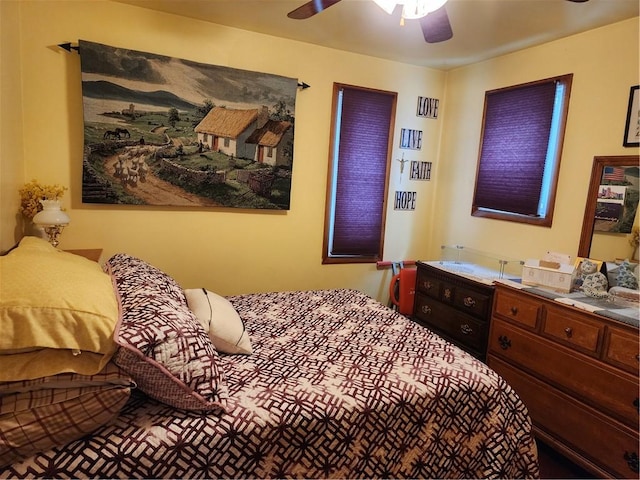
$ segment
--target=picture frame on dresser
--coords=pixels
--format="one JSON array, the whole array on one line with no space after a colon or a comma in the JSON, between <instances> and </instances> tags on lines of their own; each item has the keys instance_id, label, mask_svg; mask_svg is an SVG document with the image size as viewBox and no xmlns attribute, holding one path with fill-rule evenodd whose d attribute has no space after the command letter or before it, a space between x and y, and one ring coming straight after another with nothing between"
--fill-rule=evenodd
<instances>
[{"instance_id":1,"label":"picture frame on dresser","mask_svg":"<svg viewBox=\"0 0 640 480\"><path fill-rule=\"evenodd\" d=\"M630 89L624 135L623 146L628 147L636 147L640 146L640 86L636 85L631 87Z\"/></svg>"},{"instance_id":2,"label":"picture frame on dresser","mask_svg":"<svg viewBox=\"0 0 640 480\"><path fill-rule=\"evenodd\" d=\"M591 273L601 272L603 267L604 261L590 258L580 257L576 257L574 264L574 272L572 278L572 282L571 291L578 290L582 284L585 276ZM595 270L591 271L585 271L588 267L582 268L586 265L590 266L593 270L593 265L595 265Z\"/></svg>"},{"instance_id":3,"label":"picture frame on dresser","mask_svg":"<svg viewBox=\"0 0 640 480\"><path fill-rule=\"evenodd\" d=\"M601 271L601 270L603 262L604 261L595 259L582 257L576 257L575 264L574 262L574 267L578 273L579 271L580 273L583 262L587 261L587 260L595 264L596 264L596 271Z\"/></svg>"}]
</instances>

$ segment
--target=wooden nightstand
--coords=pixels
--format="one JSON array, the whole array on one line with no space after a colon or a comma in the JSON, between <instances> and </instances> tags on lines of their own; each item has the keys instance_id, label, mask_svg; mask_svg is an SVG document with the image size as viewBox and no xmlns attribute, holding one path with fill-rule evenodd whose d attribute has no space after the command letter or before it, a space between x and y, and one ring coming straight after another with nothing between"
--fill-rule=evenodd
<instances>
[{"instance_id":1,"label":"wooden nightstand","mask_svg":"<svg viewBox=\"0 0 640 480\"><path fill-rule=\"evenodd\" d=\"M98 262L103 251L100 247L100 249L81 249L63 250L66 252L81 256L93 261Z\"/></svg>"}]
</instances>

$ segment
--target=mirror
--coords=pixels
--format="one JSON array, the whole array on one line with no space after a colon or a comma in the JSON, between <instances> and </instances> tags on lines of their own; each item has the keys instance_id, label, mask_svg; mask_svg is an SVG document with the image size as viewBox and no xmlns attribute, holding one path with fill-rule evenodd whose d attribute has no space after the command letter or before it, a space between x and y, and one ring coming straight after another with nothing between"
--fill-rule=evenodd
<instances>
[{"instance_id":1,"label":"mirror","mask_svg":"<svg viewBox=\"0 0 640 480\"><path fill-rule=\"evenodd\" d=\"M633 226L638 224L638 202L640 189L639 172L639 155L627 156L594 156L590 185L588 191L582 230L577 256L610 261L632 257L633 248L629 243L629 234Z\"/></svg>"}]
</instances>

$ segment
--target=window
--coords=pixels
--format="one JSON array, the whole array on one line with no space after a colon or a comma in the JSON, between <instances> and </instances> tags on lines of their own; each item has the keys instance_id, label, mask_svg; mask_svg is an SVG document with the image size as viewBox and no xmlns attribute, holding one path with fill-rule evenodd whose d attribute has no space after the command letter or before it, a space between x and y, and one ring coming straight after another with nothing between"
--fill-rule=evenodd
<instances>
[{"instance_id":1,"label":"window","mask_svg":"<svg viewBox=\"0 0 640 480\"><path fill-rule=\"evenodd\" d=\"M386 206L397 93L338 84L334 84L328 182L323 249L323 263L341 263L374 262L382 259Z\"/></svg>"},{"instance_id":2,"label":"window","mask_svg":"<svg viewBox=\"0 0 640 480\"><path fill-rule=\"evenodd\" d=\"M486 217L551 227L558 175L572 80L571 74L529 83L486 92L482 134L472 210L472 216Z\"/></svg>"}]
</instances>

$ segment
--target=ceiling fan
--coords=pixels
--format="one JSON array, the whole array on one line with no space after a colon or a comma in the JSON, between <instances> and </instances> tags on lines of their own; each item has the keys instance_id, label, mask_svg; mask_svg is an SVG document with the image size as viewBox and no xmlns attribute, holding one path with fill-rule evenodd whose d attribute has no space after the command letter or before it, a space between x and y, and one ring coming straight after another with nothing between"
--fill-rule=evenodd
<instances>
[{"instance_id":1,"label":"ceiling fan","mask_svg":"<svg viewBox=\"0 0 640 480\"><path fill-rule=\"evenodd\" d=\"M403 6L402 19L419 19L424 38L427 43L436 43L446 41L454 36L446 9L446 0L373 0L390 15L398 4ZM307 19L340 2L342 0L311 0L288 13L289 18L298 20ZM576 3L583 3L590 0L566 0Z\"/></svg>"}]
</instances>

